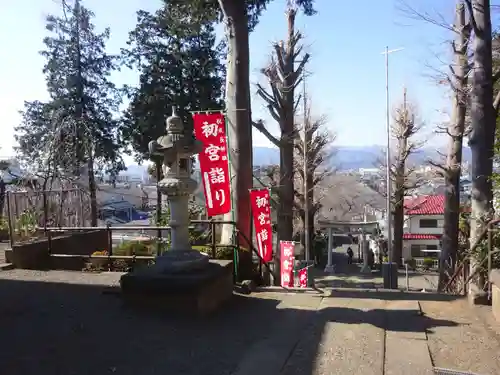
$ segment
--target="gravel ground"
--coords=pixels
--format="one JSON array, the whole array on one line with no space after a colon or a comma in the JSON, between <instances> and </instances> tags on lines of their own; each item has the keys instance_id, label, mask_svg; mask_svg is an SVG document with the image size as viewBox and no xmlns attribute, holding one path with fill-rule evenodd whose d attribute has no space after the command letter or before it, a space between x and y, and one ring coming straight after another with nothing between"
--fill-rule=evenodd
<instances>
[{"instance_id":1,"label":"gravel ground","mask_svg":"<svg viewBox=\"0 0 500 375\"><path fill-rule=\"evenodd\" d=\"M491 311L486 311L489 307L479 308L471 308L464 299L451 302L443 302L427 301L421 302L422 310L429 318L440 319L450 319L459 325L455 326L437 326L427 333L429 349L435 367L474 372L483 375L493 375L500 374L500 337L493 327L488 324L492 322Z\"/></svg>"},{"instance_id":2,"label":"gravel ground","mask_svg":"<svg viewBox=\"0 0 500 375\"><path fill-rule=\"evenodd\" d=\"M285 328L281 323L291 319L281 319L285 311L275 308L285 294L260 298L236 296L221 313L209 318L194 320L161 316L133 311L124 308L118 296L111 294L102 294L103 287L116 285L119 276L114 274L88 274L77 272L41 272L20 270L0 271L0 296L3 302L0 307L0 362L7 375L75 375L128 374L132 375L169 374L185 374L222 375L232 373L248 348L264 337L276 335Z\"/></svg>"}]
</instances>

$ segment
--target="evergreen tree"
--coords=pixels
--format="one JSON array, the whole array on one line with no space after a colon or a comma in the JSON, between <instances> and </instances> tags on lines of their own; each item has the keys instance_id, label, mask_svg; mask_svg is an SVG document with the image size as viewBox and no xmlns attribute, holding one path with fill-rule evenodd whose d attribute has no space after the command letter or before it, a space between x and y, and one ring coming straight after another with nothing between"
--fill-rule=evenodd
<instances>
[{"instance_id":1,"label":"evergreen tree","mask_svg":"<svg viewBox=\"0 0 500 375\"><path fill-rule=\"evenodd\" d=\"M192 118L189 111L208 109L221 109L224 72L220 57L223 50L223 44L217 44L215 31L209 15L192 11L189 5L183 2L173 3L165 2L164 6L152 14L143 10L137 13L137 26L129 35L128 48L123 50L124 63L130 67L138 69L140 73L140 86L127 90L131 101L124 115L122 127L123 138L136 154L136 158L139 162L152 156L148 154L148 143L165 134L165 120L171 113L172 106L177 106L178 112L186 127L193 129ZM155 180L161 179L161 159L157 157L154 160ZM156 216L157 222L161 222L161 193L157 189L157 205Z\"/></svg>"},{"instance_id":2,"label":"evergreen tree","mask_svg":"<svg viewBox=\"0 0 500 375\"><path fill-rule=\"evenodd\" d=\"M120 97L114 85L109 79L110 75L116 68L116 57L106 54L105 47L110 32L108 28L102 33L97 33L91 21L94 16L92 12L81 5L80 1L76 0L72 7L63 1L63 17L47 16L46 30L51 34L44 38L45 49L41 53L46 59L43 71L45 75L50 100L46 103L38 102L27 102L22 112L23 120L16 129L16 138L20 146L18 150L26 160L46 168L48 158L54 168L78 176L84 165L87 172L91 203L91 221L93 226L97 225L97 216L95 166L100 164L105 166L108 172L115 173L124 167L120 154L120 144L117 131L119 123L114 116L120 103Z\"/></svg>"},{"instance_id":3,"label":"evergreen tree","mask_svg":"<svg viewBox=\"0 0 500 375\"><path fill-rule=\"evenodd\" d=\"M123 137L128 143L136 154L136 158L139 162L149 157L147 143L165 134L165 119L171 115L172 107L176 105L178 114L183 120L185 125L192 129L192 119L189 111L209 109L222 109L222 93L224 81L224 69L221 61L222 43L217 43L214 27L209 17L203 14L193 15L188 4L167 2L164 6L153 14L143 11L138 11L136 28L132 31L128 42L129 48L123 50L124 62L130 67L140 70L140 86L128 90L131 101L129 107L125 113L122 130Z\"/></svg>"}]
</instances>

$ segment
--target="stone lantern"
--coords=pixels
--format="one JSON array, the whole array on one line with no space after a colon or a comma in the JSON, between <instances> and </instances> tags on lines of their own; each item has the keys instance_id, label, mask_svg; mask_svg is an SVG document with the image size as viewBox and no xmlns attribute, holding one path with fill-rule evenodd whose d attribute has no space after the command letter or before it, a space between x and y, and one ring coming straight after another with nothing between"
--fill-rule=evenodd
<instances>
[{"instance_id":1,"label":"stone lantern","mask_svg":"<svg viewBox=\"0 0 500 375\"><path fill-rule=\"evenodd\" d=\"M149 143L149 150L151 155L163 156L162 170L164 177L158 184L160 192L167 196L167 201L170 209L171 245L170 249L157 258L156 263L157 267L169 272L182 271L203 267L208 263L208 257L204 254L191 248L189 233L189 199L197 188L198 184L191 176L192 162L191 157L199 153L202 149L202 143L186 132L182 120L177 114L174 106L171 116L166 119L166 134Z\"/></svg>"},{"instance_id":2,"label":"stone lantern","mask_svg":"<svg viewBox=\"0 0 500 375\"><path fill-rule=\"evenodd\" d=\"M184 126L174 107L171 115L166 121L166 134L149 143L150 154L163 157L162 169L164 178L157 183L161 193L167 196L167 201L170 209L171 245L170 249L157 257L154 265L136 269L122 276L120 282L124 298L129 301L139 301L143 303L154 301L165 307L186 312L204 313L215 309L221 303L231 297L233 288L233 271L232 261L210 259L207 255L191 248L189 234L189 201L198 184L191 176L192 162L191 157L202 151L204 145L194 138Z\"/></svg>"}]
</instances>

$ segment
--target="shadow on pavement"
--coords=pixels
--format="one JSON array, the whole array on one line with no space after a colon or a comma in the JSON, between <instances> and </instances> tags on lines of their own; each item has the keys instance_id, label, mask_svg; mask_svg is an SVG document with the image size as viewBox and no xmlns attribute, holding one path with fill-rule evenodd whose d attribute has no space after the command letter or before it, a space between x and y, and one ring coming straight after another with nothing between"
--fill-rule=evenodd
<instances>
[{"instance_id":1,"label":"shadow on pavement","mask_svg":"<svg viewBox=\"0 0 500 375\"><path fill-rule=\"evenodd\" d=\"M109 293L109 288L99 285L89 285L0 279L0 297L2 301L0 308L0 362L10 375L97 374L122 374L131 375L170 374L217 375L242 374L277 375L283 370L286 360L299 355L296 351L300 342L307 342L307 356L300 371L287 368L286 374L312 375L324 324L331 322L351 324L367 323L381 328L403 331L421 330L437 326L451 326L452 322L411 315L407 312L378 310L365 311L349 308L328 308L318 311L300 307L300 303L278 308L282 297L268 293L258 293L248 296L236 295L220 312L205 318L174 317L149 311L138 312L124 307L118 294ZM362 298L381 298L381 293L364 293ZM290 295L291 303L296 298L322 298L318 296ZM402 294L388 293L393 296L401 300Z\"/></svg>"},{"instance_id":2,"label":"shadow on pavement","mask_svg":"<svg viewBox=\"0 0 500 375\"><path fill-rule=\"evenodd\" d=\"M374 299L391 301L402 300L427 301L452 301L465 298L462 296L436 293L410 292L395 290L394 291L388 290L365 290L343 289L333 289L331 293L328 297L333 298L337 297L344 298Z\"/></svg>"}]
</instances>

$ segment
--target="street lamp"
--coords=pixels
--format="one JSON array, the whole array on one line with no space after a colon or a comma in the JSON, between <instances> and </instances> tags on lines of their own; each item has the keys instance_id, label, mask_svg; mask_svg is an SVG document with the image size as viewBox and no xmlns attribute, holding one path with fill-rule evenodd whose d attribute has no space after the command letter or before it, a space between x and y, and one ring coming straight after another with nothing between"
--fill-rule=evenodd
<instances>
[{"instance_id":1,"label":"street lamp","mask_svg":"<svg viewBox=\"0 0 500 375\"><path fill-rule=\"evenodd\" d=\"M392 231L391 208L391 198L392 192L391 185L391 168L390 145L391 138L390 123L390 114L389 91L389 54L403 50L405 48L400 48L389 50L386 45L385 51L380 54L385 55L386 85L386 134L387 138L386 163L386 208L387 212L386 216L387 220L387 247L389 259L389 263L392 263Z\"/></svg>"}]
</instances>

